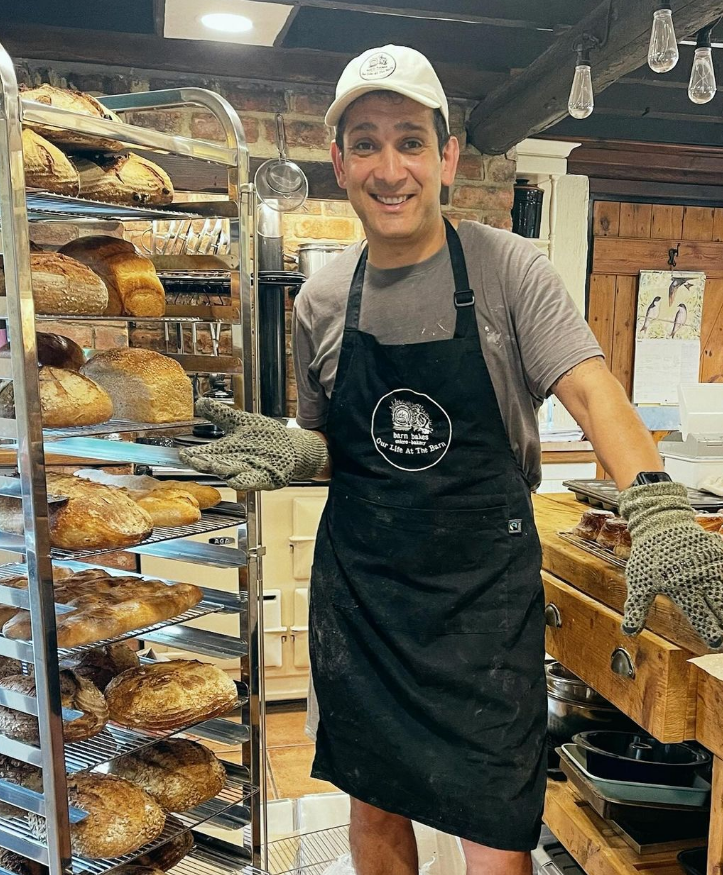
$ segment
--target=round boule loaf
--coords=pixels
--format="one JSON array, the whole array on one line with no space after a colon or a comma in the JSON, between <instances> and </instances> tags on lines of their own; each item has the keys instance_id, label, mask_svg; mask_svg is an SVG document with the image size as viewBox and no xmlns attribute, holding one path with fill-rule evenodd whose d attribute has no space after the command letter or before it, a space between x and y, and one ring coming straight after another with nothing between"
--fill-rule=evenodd
<instances>
[{"instance_id":1,"label":"round boule loaf","mask_svg":"<svg viewBox=\"0 0 723 875\"><path fill-rule=\"evenodd\" d=\"M121 725L151 730L167 730L176 729L226 713L235 705L238 695L234 681L219 667L193 660L173 660L168 662L148 664L125 672L111 681L105 692L111 719Z\"/></svg>"},{"instance_id":2,"label":"round boule loaf","mask_svg":"<svg viewBox=\"0 0 723 875\"><path fill-rule=\"evenodd\" d=\"M151 205L164 205L172 203L174 192L170 178L160 166L140 155L128 153L112 155L97 155L73 158L73 163L78 173L80 197L107 202L132 206Z\"/></svg>"},{"instance_id":3,"label":"round boule loaf","mask_svg":"<svg viewBox=\"0 0 723 875\"><path fill-rule=\"evenodd\" d=\"M161 807L170 812L186 811L218 795L224 786L226 773L221 761L209 750L201 744L185 739L168 739L114 761L110 767L112 773L139 785L155 799Z\"/></svg>"},{"instance_id":4,"label":"round boule loaf","mask_svg":"<svg viewBox=\"0 0 723 875\"><path fill-rule=\"evenodd\" d=\"M108 291L102 279L88 267L77 260L60 253L40 252L31 252L30 258L32 289L36 313L42 315L57 315L66 316L103 314L108 306ZM5 275L0 261L0 295L5 295Z\"/></svg>"},{"instance_id":5,"label":"round boule loaf","mask_svg":"<svg viewBox=\"0 0 723 875\"><path fill-rule=\"evenodd\" d=\"M138 655L126 643L118 642L84 652L74 660L64 661L63 666L72 669L78 675L93 683L99 690L103 691L113 678L129 669L138 667L140 663Z\"/></svg>"},{"instance_id":6,"label":"round boule loaf","mask_svg":"<svg viewBox=\"0 0 723 875\"><path fill-rule=\"evenodd\" d=\"M71 846L73 853L92 859L111 858L132 853L158 837L162 833L166 815L153 799L140 787L115 776L96 773L79 773L68 777L68 800L70 804L87 812L89 816L70 827ZM28 817L31 830L36 837L45 839L45 818L30 813Z\"/></svg>"},{"instance_id":7,"label":"round boule loaf","mask_svg":"<svg viewBox=\"0 0 723 875\"><path fill-rule=\"evenodd\" d=\"M79 179L77 171L64 153L48 140L26 126L22 132L23 155L25 182L27 187L75 197L79 191Z\"/></svg>"},{"instance_id":8,"label":"round boule loaf","mask_svg":"<svg viewBox=\"0 0 723 875\"><path fill-rule=\"evenodd\" d=\"M75 371L46 366L40 368L38 375L41 413L43 426L47 428L57 428L92 425L108 421L113 416L113 406L110 397L106 391L89 378ZM14 383L8 383L0 392L0 417L15 418Z\"/></svg>"},{"instance_id":9,"label":"round boule loaf","mask_svg":"<svg viewBox=\"0 0 723 875\"><path fill-rule=\"evenodd\" d=\"M171 869L175 866L190 853L194 846L193 834L189 831L181 831L184 825L172 815L168 815L165 822L169 828L180 830L169 841L134 860L135 865L159 869L165 872Z\"/></svg>"},{"instance_id":10,"label":"round boule loaf","mask_svg":"<svg viewBox=\"0 0 723 875\"><path fill-rule=\"evenodd\" d=\"M108 709L103 695L93 684L69 670L61 670L59 674L61 703L64 708L82 711L82 716L74 720L62 722L65 742L86 740L98 734L104 727L108 720ZM0 705L0 732L10 738L32 744L36 744L40 741L37 717ZM35 677L30 675L12 675L0 679L0 688L32 697L36 697L36 684Z\"/></svg>"}]
</instances>

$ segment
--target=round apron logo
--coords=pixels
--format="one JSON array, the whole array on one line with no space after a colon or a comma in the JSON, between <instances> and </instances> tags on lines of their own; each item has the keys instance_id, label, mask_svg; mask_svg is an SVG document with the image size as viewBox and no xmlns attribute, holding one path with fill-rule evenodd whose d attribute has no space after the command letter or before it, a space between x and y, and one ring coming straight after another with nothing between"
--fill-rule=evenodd
<instances>
[{"instance_id":1,"label":"round apron logo","mask_svg":"<svg viewBox=\"0 0 723 875\"><path fill-rule=\"evenodd\" d=\"M392 74L396 68L396 61L390 54L383 52L378 52L371 56L362 63L359 72L360 77L365 80L370 81L378 80L386 78Z\"/></svg>"},{"instance_id":2,"label":"round apron logo","mask_svg":"<svg viewBox=\"0 0 723 875\"><path fill-rule=\"evenodd\" d=\"M400 470L421 471L433 467L442 459L449 449L452 431L451 421L445 410L430 397L406 388L400 388L382 397L376 406L372 418L372 438L377 451L392 465Z\"/></svg>"}]
</instances>

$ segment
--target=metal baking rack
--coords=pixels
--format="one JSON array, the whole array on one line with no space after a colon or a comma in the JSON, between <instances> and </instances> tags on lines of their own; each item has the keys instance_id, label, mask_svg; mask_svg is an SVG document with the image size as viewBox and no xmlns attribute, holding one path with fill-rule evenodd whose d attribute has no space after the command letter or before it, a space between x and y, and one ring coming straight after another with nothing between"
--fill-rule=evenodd
<instances>
[{"instance_id":1,"label":"metal baking rack","mask_svg":"<svg viewBox=\"0 0 723 875\"><path fill-rule=\"evenodd\" d=\"M619 568L625 569L627 564L626 560L619 557L610 551L602 547L595 542L581 538L570 532L561 531L557 533L560 538L587 552L592 555L602 559Z\"/></svg>"},{"instance_id":2,"label":"metal baking rack","mask_svg":"<svg viewBox=\"0 0 723 875\"><path fill-rule=\"evenodd\" d=\"M339 826L274 841L270 843L268 865L270 875L321 875L340 857L350 852L348 826Z\"/></svg>"},{"instance_id":3,"label":"metal baking rack","mask_svg":"<svg viewBox=\"0 0 723 875\"><path fill-rule=\"evenodd\" d=\"M18 472L22 497L24 538L6 539L27 563L27 592L0 585L0 604L30 604L33 642L11 641L0 636L0 654L18 656L34 666L38 697L31 703L37 714L40 738L38 764L42 767L47 836L43 843L32 836L23 818L0 818L0 845L45 864L51 875L100 875L206 820L229 829L248 825L249 848L229 852L227 871L249 865L263 869L262 804L266 784L263 739L262 633L260 591L262 546L256 494L247 493L244 505L231 502L205 512L199 524L156 530L148 540L126 552L165 556L217 568L235 568L238 574L238 596L232 605L227 594L208 590L201 604L182 616L117 637L165 640L205 655L231 655L240 661L241 680L249 689L235 730L216 720L193 728L193 735L220 741L243 736L241 767L229 768L228 786L215 801L169 820L162 836L150 846L116 860L87 861L71 855L66 779L66 754L70 751L69 768L102 766L121 749L146 742L126 737L112 744L104 737L82 749L64 745L57 658L91 647L58 652L56 646L51 559L82 560L87 564L108 551L50 549L44 449L77 455L81 444L88 450L87 458L135 463L180 467L177 453L161 447L102 439L104 435L158 431L172 425L112 422L88 429L42 430L36 351L36 321L176 323L180 350L172 356L190 372L231 372L236 406L249 411L259 411L257 288L250 271L250 241L254 235L255 193L249 179L249 155L243 128L235 110L214 92L192 87L101 98L107 107L119 113L157 112L176 107L200 107L213 115L225 131L226 143L209 143L54 108L20 98L11 59L0 45L0 235L4 256L5 296L0 299L0 318L7 322L11 359L0 361L0 379L13 379L17 419L0 421L0 438L16 439ZM221 308L176 308L163 317L79 317L61 314L36 319L32 295L28 222L88 223L100 220L165 221L218 215L228 220L228 251L222 263L228 268L228 300ZM25 190L22 151L22 124L56 128L76 150L144 150L171 157L185 177L194 166L204 173L213 163L215 178L226 181L226 198L163 208L148 205L126 206ZM223 610L238 611L242 630L237 638L181 625L188 619ZM239 529L240 549L176 539L233 526ZM193 337L199 323L212 323L213 354L186 354L182 346L189 331ZM0 735L0 753L22 752L18 743ZM221 324L230 325L227 354L219 355Z\"/></svg>"}]
</instances>

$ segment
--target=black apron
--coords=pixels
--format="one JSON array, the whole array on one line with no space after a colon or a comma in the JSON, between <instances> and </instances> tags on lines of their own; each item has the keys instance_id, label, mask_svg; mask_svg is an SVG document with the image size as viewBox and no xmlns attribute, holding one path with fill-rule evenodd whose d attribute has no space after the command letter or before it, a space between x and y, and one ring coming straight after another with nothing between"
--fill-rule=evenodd
<instances>
[{"instance_id":1,"label":"black apron","mask_svg":"<svg viewBox=\"0 0 723 875\"><path fill-rule=\"evenodd\" d=\"M321 714L312 774L368 804L493 848L524 851L537 846L544 798L546 710L543 603L540 545L534 524L529 488L510 446L481 346L463 250L455 229L445 224L456 290L441 289L439 294L454 294L457 322L453 340L384 346L358 328L366 259L363 251L350 288L343 340L326 426L334 474L317 538L311 584L310 635L312 674Z\"/></svg>"}]
</instances>

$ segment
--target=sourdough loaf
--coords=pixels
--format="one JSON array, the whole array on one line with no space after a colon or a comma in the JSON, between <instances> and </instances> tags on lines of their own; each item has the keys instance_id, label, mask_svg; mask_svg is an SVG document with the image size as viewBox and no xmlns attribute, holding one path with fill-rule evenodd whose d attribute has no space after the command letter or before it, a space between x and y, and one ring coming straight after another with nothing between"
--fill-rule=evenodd
<instances>
[{"instance_id":1,"label":"sourdough loaf","mask_svg":"<svg viewBox=\"0 0 723 875\"><path fill-rule=\"evenodd\" d=\"M92 425L108 421L113 416L113 408L111 398L105 390L90 379L78 372L55 367L43 366L38 373L41 414L43 426L47 428L55 428ZM14 383L9 383L0 390L0 417L15 418Z\"/></svg>"},{"instance_id":2,"label":"sourdough loaf","mask_svg":"<svg viewBox=\"0 0 723 875\"><path fill-rule=\"evenodd\" d=\"M201 513L198 502L192 495L185 491L170 489L159 489L145 493L130 493L132 498L150 515L154 526L169 527L188 525L200 521Z\"/></svg>"},{"instance_id":3,"label":"sourdough loaf","mask_svg":"<svg viewBox=\"0 0 723 875\"><path fill-rule=\"evenodd\" d=\"M225 769L217 757L201 744L186 739L168 739L112 762L110 768L112 773L141 786L165 811L176 812L185 811L203 803L219 794L225 784Z\"/></svg>"},{"instance_id":4,"label":"sourdough loaf","mask_svg":"<svg viewBox=\"0 0 723 875\"><path fill-rule=\"evenodd\" d=\"M71 825L70 836L72 853L93 859L111 858L131 853L157 838L164 829L165 814L149 795L138 786L111 775L85 772L68 777L68 801L74 806L88 812L88 818ZM32 831L38 838L45 839L45 818L30 813L28 820Z\"/></svg>"},{"instance_id":5,"label":"sourdough loaf","mask_svg":"<svg viewBox=\"0 0 723 875\"><path fill-rule=\"evenodd\" d=\"M193 834L189 831L178 833L169 841L135 860L136 864L146 867L157 868L163 871L169 871L190 853L194 846ZM177 824L180 830L181 825L177 819L170 815L166 821L169 826Z\"/></svg>"},{"instance_id":6,"label":"sourdough loaf","mask_svg":"<svg viewBox=\"0 0 723 875\"><path fill-rule=\"evenodd\" d=\"M83 711L83 716L71 721L64 721L63 729L66 742L86 740L98 734L108 721L108 711L103 695L93 684L69 670L61 670L60 675L60 690L62 707ZM0 706L0 732L10 738L36 745L39 741L38 721L35 716ZM36 696L35 677L28 675L15 675L0 679L0 688L33 697Z\"/></svg>"},{"instance_id":7,"label":"sourdough loaf","mask_svg":"<svg viewBox=\"0 0 723 875\"><path fill-rule=\"evenodd\" d=\"M103 691L111 680L128 669L137 668L140 664L138 654L123 642L117 642L87 651L74 659L64 661L62 665L73 670L77 674L94 684L99 690Z\"/></svg>"},{"instance_id":8,"label":"sourdough loaf","mask_svg":"<svg viewBox=\"0 0 723 875\"><path fill-rule=\"evenodd\" d=\"M22 137L25 183L26 187L69 196L76 196L79 191L79 179L77 171L65 154L52 143L27 127L22 130Z\"/></svg>"},{"instance_id":9,"label":"sourdough loaf","mask_svg":"<svg viewBox=\"0 0 723 875\"><path fill-rule=\"evenodd\" d=\"M218 489L208 485L185 480L160 480L147 475L121 475L111 474L99 469L82 469L75 472L76 476L96 482L127 489L132 496L137 499L138 494L146 494L158 490L163 491L171 489L181 493L188 494L195 498L201 510L211 508L221 502L222 496Z\"/></svg>"},{"instance_id":10,"label":"sourdough loaf","mask_svg":"<svg viewBox=\"0 0 723 875\"><path fill-rule=\"evenodd\" d=\"M115 418L153 423L191 420L193 416L193 395L192 384L179 363L150 349L122 348L101 352L92 357L83 367L82 372L106 389L112 399Z\"/></svg>"},{"instance_id":11,"label":"sourdough loaf","mask_svg":"<svg viewBox=\"0 0 723 875\"><path fill-rule=\"evenodd\" d=\"M43 791L42 771L35 766L0 754L0 780L20 785L39 792ZM0 817L20 817L25 816L26 810L4 801L0 800ZM4 865L0 861L0 866Z\"/></svg>"},{"instance_id":12,"label":"sourdough loaf","mask_svg":"<svg viewBox=\"0 0 723 875\"><path fill-rule=\"evenodd\" d=\"M59 315L64 316L87 315L99 315L105 312L108 305L108 293L103 280L88 267L76 260L60 253L34 252L30 256L32 287L36 313L43 315ZM5 295L5 275L0 261L0 295Z\"/></svg>"},{"instance_id":13,"label":"sourdough loaf","mask_svg":"<svg viewBox=\"0 0 723 875\"><path fill-rule=\"evenodd\" d=\"M36 332L36 347L38 364L70 370L78 371L85 361L83 350L76 342L71 339L58 334L43 332ZM0 358L10 358L10 344L6 343L0 349Z\"/></svg>"},{"instance_id":14,"label":"sourdough loaf","mask_svg":"<svg viewBox=\"0 0 723 875\"><path fill-rule=\"evenodd\" d=\"M0 867L17 875L47 875L48 870L45 866L35 861L17 854L5 848L0 848Z\"/></svg>"},{"instance_id":15,"label":"sourdough loaf","mask_svg":"<svg viewBox=\"0 0 723 875\"><path fill-rule=\"evenodd\" d=\"M112 720L122 725L151 730L172 730L225 713L233 707L237 700L237 689L232 679L217 666L192 660L175 660L165 663L156 663L129 670L112 680L105 692Z\"/></svg>"},{"instance_id":16,"label":"sourdough loaf","mask_svg":"<svg viewBox=\"0 0 723 875\"><path fill-rule=\"evenodd\" d=\"M73 163L78 173L80 197L106 202L134 206L151 205L155 206L171 204L174 194L171 180L162 168L142 156L132 153L116 155L94 155L90 157L74 157Z\"/></svg>"},{"instance_id":17,"label":"sourdough loaf","mask_svg":"<svg viewBox=\"0 0 723 875\"><path fill-rule=\"evenodd\" d=\"M84 264L102 278L108 291L107 315L163 316L165 312L165 293L151 261L138 253L134 245L128 241L119 238L98 235L80 238L65 245L60 252Z\"/></svg>"},{"instance_id":18,"label":"sourdough loaf","mask_svg":"<svg viewBox=\"0 0 723 875\"><path fill-rule=\"evenodd\" d=\"M77 90L61 89L47 84L34 88L21 87L21 95L24 100L30 100L61 109L92 116L110 121L121 122L120 118L90 95ZM25 124L55 143L80 148L88 148L94 150L117 150L123 148L123 143L116 138L88 135L76 130L68 130L29 121L26 117Z\"/></svg>"}]
</instances>

